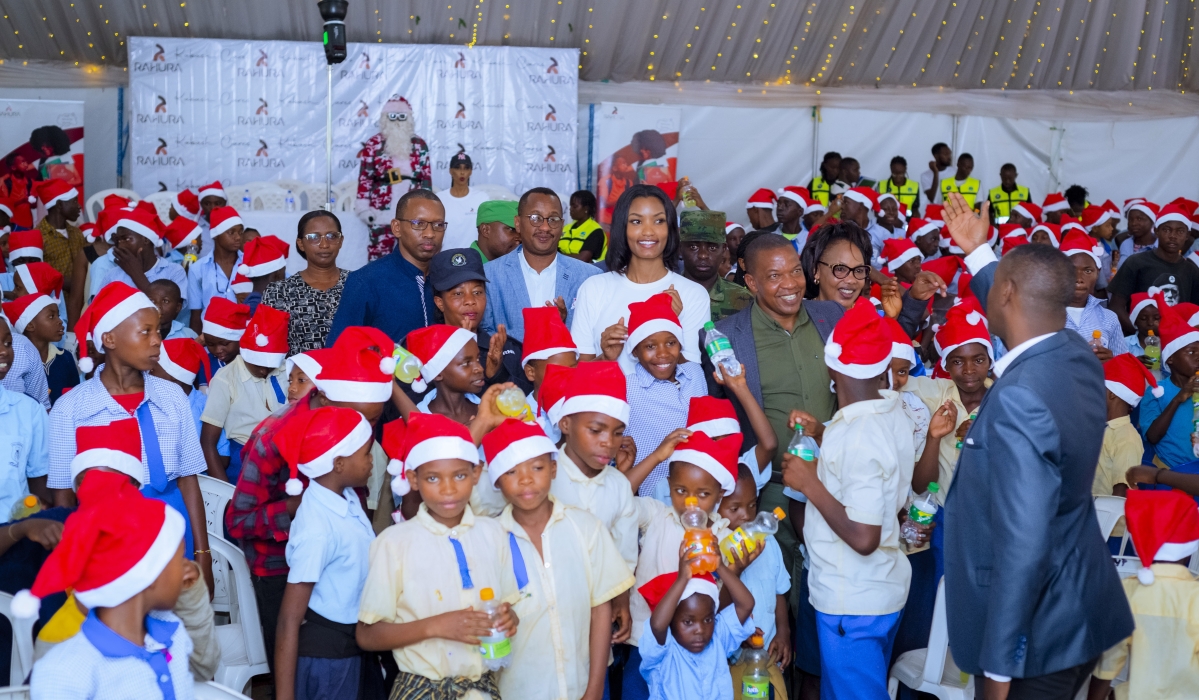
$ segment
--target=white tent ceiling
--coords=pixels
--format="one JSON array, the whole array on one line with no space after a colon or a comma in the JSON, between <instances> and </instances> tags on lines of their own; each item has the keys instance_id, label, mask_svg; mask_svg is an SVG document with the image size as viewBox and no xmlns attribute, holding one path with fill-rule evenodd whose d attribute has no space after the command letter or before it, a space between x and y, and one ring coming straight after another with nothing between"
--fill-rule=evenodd
<instances>
[{"instance_id":1,"label":"white tent ceiling","mask_svg":"<svg viewBox=\"0 0 1199 700\"><path fill-rule=\"evenodd\" d=\"M558 46L582 49L581 76L585 81L677 81L805 86L810 88L855 87L1038 90L1191 92L1199 87L1192 42L1197 9L1193 0L625 0L350 0L347 30L351 42ZM214 37L256 39L318 40L322 23L313 0L0 0L0 57L10 64L48 61L115 78L127 60L124 39L130 36Z\"/></svg>"}]
</instances>

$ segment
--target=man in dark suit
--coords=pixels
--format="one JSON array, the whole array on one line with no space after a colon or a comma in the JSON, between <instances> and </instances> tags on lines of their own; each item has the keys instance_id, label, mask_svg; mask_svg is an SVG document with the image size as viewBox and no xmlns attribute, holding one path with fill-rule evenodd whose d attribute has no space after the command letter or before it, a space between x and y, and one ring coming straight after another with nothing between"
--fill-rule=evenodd
<instances>
[{"instance_id":1,"label":"man in dark suit","mask_svg":"<svg viewBox=\"0 0 1199 700\"><path fill-rule=\"evenodd\" d=\"M946 499L945 576L949 641L955 661L962 670L984 677L982 697L991 700L1035 698L1071 699L1087 679L1101 653L1133 632L1133 617L1099 528L1090 491L1105 428L1105 387L1101 365L1078 334L1063 328L1076 274L1065 255L1048 246L1025 246L1012 251L999 263L988 245L988 203L975 214L959 195L951 194L943 215L956 244L965 251L974 293L986 302L990 329L1011 350L994 364L995 383L987 393L964 440L955 478Z\"/></svg>"}]
</instances>

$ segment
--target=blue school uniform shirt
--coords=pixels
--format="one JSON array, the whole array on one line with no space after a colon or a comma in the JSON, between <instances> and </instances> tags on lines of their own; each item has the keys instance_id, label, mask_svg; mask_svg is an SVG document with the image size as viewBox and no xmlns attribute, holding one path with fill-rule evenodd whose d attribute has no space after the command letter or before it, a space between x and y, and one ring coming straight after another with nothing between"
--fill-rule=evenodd
<instances>
[{"instance_id":1,"label":"blue school uniform shirt","mask_svg":"<svg viewBox=\"0 0 1199 700\"><path fill-rule=\"evenodd\" d=\"M181 315L189 312L189 282L187 274L181 265L157 258L154 264L145 274L147 281L168 280L174 282L180 289L182 301ZM100 289L113 282L120 281L132 287L136 287L131 277L122 269L118 266L113 266L106 274L100 285Z\"/></svg>"},{"instance_id":2,"label":"blue school uniform shirt","mask_svg":"<svg viewBox=\"0 0 1199 700\"><path fill-rule=\"evenodd\" d=\"M765 647L768 647L777 632L775 615L776 611L777 595L784 595L790 590L791 581L783 560L780 547L773 536L768 536L765 541L765 547L757 559L744 570L741 576L741 580L754 596L755 604L749 625L762 629Z\"/></svg>"},{"instance_id":3,"label":"blue school uniform shirt","mask_svg":"<svg viewBox=\"0 0 1199 700\"><path fill-rule=\"evenodd\" d=\"M753 634L755 627L752 615L740 624L734 605L730 605L717 614L712 639L700 654L694 654L680 646L668 628L664 644L657 643L649 618L645 622L639 645L641 660L640 670L649 687L651 700L732 700L734 696L731 675L727 659L747 639Z\"/></svg>"},{"instance_id":4,"label":"blue school uniform shirt","mask_svg":"<svg viewBox=\"0 0 1199 700\"><path fill-rule=\"evenodd\" d=\"M162 339L166 340L182 338L197 340L199 335L189 327L177 320L172 320L168 335Z\"/></svg>"},{"instance_id":5,"label":"blue school uniform shirt","mask_svg":"<svg viewBox=\"0 0 1199 700\"><path fill-rule=\"evenodd\" d=\"M28 479L47 476L49 468L48 439L48 419L45 409L34 399L0 386L0 518L8 520L13 506L29 494Z\"/></svg>"},{"instance_id":6,"label":"blue school uniform shirt","mask_svg":"<svg viewBox=\"0 0 1199 700\"><path fill-rule=\"evenodd\" d=\"M199 389L193 388L192 392L187 395L189 404L196 426L197 436L201 432L203 424L200 419L206 406L207 398L207 394L203 393ZM218 455L230 457L229 446L229 442L224 430L222 430L217 445Z\"/></svg>"},{"instance_id":7,"label":"blue school uniform shirt","mask_svg":"<svg viewBox=\"0 0 1199 700\"><path fill-rule=\"evenodd\" d=\"M333 622L348 624L357 623L360 599L369 568L369 550L375 534L354 490L348 487L339 495L311 479L289 531L286 553L289 569L287 580L288 584L315 583L307 608Z\"/></svg>"},{"instance_id":8,"label":"blue school uniform shirt","mask_svg":"<svg viewBox=\"0 0 1199 700\"><path fill-rule=\"evenodd\" d=\"M230 276L226 277L220 267L214 262L212 253L202 256L187 269L187 288L183 293L188 299L190 309L194 311L204 311L212 297L219 296L236 303L236 293L231 289L232 279L242 261L242 253L239 252Z\"/></svg>"},{"instance_id":9,"label":"blue school uniform shirt","mask_svg":"<svg viewBox=\"0 0 1199 700\"><path fill-rule=\"evenodd\" d=\"M102 289L104 281L112 270L117 268L111 247L106 253L92 262L90 269L90 286L88 290L88 301L92 298Z\"/></svg>"},{"instance_id":10,"label":"blue school uniform shirt","mask_svg":"<svg viewBox=\"0 0 1199 700\"><path fill-rule=\"evenodd\" d=\"M638 361L626 378L627 399L631 409L629 421L625 434L632 437L636 445L638 460L644 459L658 448L664 438L672 431L685 426L691 397L707 396L707 385L703 369L699 363L683 362L677 366L674 381L656 379ZM666 462L661 462L647 475L639 490L641 496L653 496L657 484L666 480L668 470Z\"/></svg>"},{"instance_id":11,"label":"blue school uniform shirt","mask_svg":"<svg viewBox=\"0 0 1199 700\"><path fill-rule=\"evenodd\" d=\"M60 349L51 344L49 352L54 356L45 364L51 404L55 403L65 391L77 386L81 381L74 354L69 351Z\"/></svg>"},{"instance_id":12,"label":"blue school uniform shirt","mask_svg":"<svg viewBox=\"0 0 1199 700\"><path fill-rule=\"evenodd\" d=\"M102 623L93 609L84 621L79 633L54 647L34 665L30 691L32 700L81 700L97 698L162 698L166 700L193 700L195 696L194 681L189 668L189 658L194 646L180 619L169 611L152 611L145 617L146 635L143 645L135 645Z\"/></svg>"},{"instance_id":13,"label":"blue school uniform shirt","mask_svg":"<svg viewBox=\"0 0 1199 700\"><path fill-rule=\"evenodd\" d=\"M1157 456L1168 466L1173 467L1195 460L1191 440L1192 424L1194 412L1192 401L1183 401L1176 410L1173 418L1160 442L1153 446ZM1146 391L1139 406L1139 426L1143 439L1155 419L1160 416L1173 398L1181 391L1172 381L1166 380L1158 384L1165 391L1160 398L1154 397L1151 391ZM1145 442L1150 444L1146 437Z\"/></svg>"}]
</instances>

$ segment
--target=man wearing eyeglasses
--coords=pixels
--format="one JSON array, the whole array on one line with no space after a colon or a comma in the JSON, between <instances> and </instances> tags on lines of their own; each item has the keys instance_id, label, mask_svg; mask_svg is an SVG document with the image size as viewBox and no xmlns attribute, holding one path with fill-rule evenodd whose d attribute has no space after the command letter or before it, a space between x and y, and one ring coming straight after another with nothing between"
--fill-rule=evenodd
<instances>
[{"instance_id":1,"label":"man wearing eyeglasses","mask_svg":"<svg viewBox=\"0 0 1199 700\"><path fill-rule=\"evenodd\" d=\"M407 192L417 189L432 187L427 144L416 133L412 106L402 96L394 95L384 105L378 120L379 132L365 142L359 156L361 162L358 183L355 211L370 230L368 254L372 261L390 253L395 246L395 239L389 227L395 202Z\"/></svg>"},{"instance_id":2,"label":"man wearing eyeglasses","mask_svg":"<svg viewBox=\"0 0 1199 700\"><path fill-rule=\"evenodd\" d=\"M411 331L434 323L434 307L432 289L426 280L431 260L441 249L447 224L444 218L444 207L436 194L424 189L415 189L403 195L396 204L396 217L390 221L390 232L397 242L394 251L347 276L341 300L326 340L326 347L331 345L345 328L352 326L369 326L379 329L398 343Z\"/></svg>"},{"instance_id":3,"label":"man wearing eyeglasses","mask_svg":"<svg viewBox=\"0 0 1199 700\"><path fill-rule=\"evenodd\" d=\"M569 328L578 289L586 279L601 272L599 268L559 253L558 243L562 235L564 222L561 200L553 190L539 186L524 193L518 204L515 222L521 244L516 250L486 264L484 269L488 279L487 292L488 299L482 325L488 332L495 333L499 324L504 324L509 336L523 342L524 332L523 309L527 307L556 306Z\"/></svg>"}]
</instances>

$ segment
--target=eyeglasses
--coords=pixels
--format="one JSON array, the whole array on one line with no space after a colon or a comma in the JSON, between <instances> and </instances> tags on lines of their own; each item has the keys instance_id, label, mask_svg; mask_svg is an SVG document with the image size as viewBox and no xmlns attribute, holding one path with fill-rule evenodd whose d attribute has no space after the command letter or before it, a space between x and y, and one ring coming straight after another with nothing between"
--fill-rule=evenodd
<instances>
[{"instance_id":1,"label":"eyeglasses","mask_svg":"<svg viewBox=\"0 0 1199 700\"><path fill-rule=\"evenodd\" d=\"M416 219L418 220L402 220L409 224L414 231L422 231L431 224L434 231L443 232L448 228L448 222L443 220L434 222Z\"/></svg>"},{"instance_id":2,"label":"eyeglasses","mask_svg":"<svg viewBox=\"0 0 1199 700\"><path fill-rule=\"evenodd\" d=\"M830 265L823 261L819 261L819 264L824 265L832 270L832 273L836 279L845 279L851 272L856 279L863 280L867 278L870 269L870 265L863 265L851 268L848 266L841 264Z\"/></svg>"},{"instance_id":3,"label":"eyeglasses","mask_svg":"<svg viewBox=\"0 0 1199 700\"><path fill-rule=\"evenodd\" d=\"M408 115L405 113L387 112L387 118L391 121L407 121Z\"/></svg>"},{"instance_id":4,"label":"eyeglasses","mask_svg":"<svg viewBox=\"0 0 1199 700\"><path fill-rule=\"evenodd\" d=\"M301 237L307 242L313 244L318 244L322 239L331 243L341 239L344 235L338 231L330 231L323 233L306 233Z\"/></svg>"},{"instance_id":5,"label":"eyeglasses","mask_svg":"<svg viewBox=\"0 0 1199 700\"><path fill-rule=\"evenodd\" d=\"M551 229L558 229L562 227L564 222L563 218L559 216L543 217L537 214L520 215L528 220L534 226L539 226L546 223Z\"/></svg>"}]
</instances>

